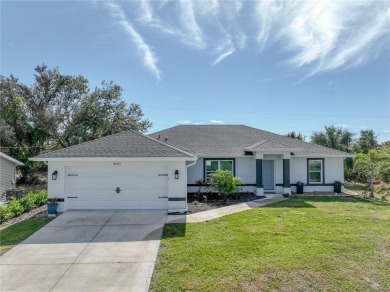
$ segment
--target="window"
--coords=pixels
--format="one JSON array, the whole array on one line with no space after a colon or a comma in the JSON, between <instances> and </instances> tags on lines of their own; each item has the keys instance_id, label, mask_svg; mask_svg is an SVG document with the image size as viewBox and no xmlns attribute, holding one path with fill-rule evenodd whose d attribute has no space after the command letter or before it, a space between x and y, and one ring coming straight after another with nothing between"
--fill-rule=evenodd
<instances>
[{"instance_id":1,"label":"window","mask_svg":"<svg viewBox=\"0 0 390 292\"><path fill-rule=\"evenodd\" d=\"M308 183L311 184L322 184L323 182L323 159L309 159L308 162Z\"/></svg>"},{"instance_id":2,"label":"window","mask_svg":"<svg viewBox=\"0 0 390 292\"><path fill-rule=\"evenodd\" d=\"M219 170L228 171L233 173L234 167L234 160L222 159L217 160L215 159L205 159L205 175L206 177L213 173L218 171Z\"/></svg>"}]
</instances>

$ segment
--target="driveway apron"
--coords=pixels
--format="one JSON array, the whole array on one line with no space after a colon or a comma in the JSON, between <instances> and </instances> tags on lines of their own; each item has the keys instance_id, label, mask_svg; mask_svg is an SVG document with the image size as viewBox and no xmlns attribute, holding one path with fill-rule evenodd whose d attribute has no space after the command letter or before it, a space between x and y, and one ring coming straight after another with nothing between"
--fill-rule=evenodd
<instances>
[{"instance_id":1,"label":"driveway apron","mask_svg":"<svg viewBox=\"0 0 390 292\"><path fill-rule=\"evenodd\" d=\"M158 251L163 228L167 216L166 212L160 211L68 211L61 215L20 244L12 249L0 258L0 291L6 291L148 291Z\"/></svg>"}]
</instances>

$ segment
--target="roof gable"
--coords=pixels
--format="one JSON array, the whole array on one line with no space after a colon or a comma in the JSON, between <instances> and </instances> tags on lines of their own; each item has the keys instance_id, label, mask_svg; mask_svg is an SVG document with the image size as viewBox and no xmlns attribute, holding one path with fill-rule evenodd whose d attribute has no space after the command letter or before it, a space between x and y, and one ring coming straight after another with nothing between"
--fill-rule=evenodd
<instances>
[{"instance_id":1,"label":"roof gable","mask_svg":"<svg viewBox=\"0 0 390 292\"><path fill-rule=\"evenodd\" d=\"M263 140L256 143L245 148L246 151L253 151L265 149L284 149L295 150L299 150L299 148L291 146L281 142L270 140Z\"/></svg>"}]
</instances>

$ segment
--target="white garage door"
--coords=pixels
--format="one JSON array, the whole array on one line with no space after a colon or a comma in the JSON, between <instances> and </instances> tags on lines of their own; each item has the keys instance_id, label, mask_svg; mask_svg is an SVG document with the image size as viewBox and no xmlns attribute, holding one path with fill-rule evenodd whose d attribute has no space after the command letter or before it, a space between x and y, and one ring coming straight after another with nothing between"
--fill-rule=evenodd
<instances>
[{"instance_id":1,"label":"white garage door","mask_svg":"<svg viewBox=\"0 0 390 292\"><path fill-rule=\"evenodd\" d=\"M67 206L68 210L81 209L167 209L168 195L168 168L163 166L129 167L114 166L110 167L68 167L66 180Z\"/></svg>"}]
</instances>

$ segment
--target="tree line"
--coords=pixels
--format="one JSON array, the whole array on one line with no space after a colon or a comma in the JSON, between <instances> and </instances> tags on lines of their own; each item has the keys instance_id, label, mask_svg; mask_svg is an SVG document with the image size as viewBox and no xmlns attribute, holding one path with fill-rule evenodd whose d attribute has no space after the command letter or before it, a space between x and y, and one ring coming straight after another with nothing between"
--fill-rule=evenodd
<instances>
[{"instance_id":1,"label":"tree line","mask_svg":"<svg viewBox=\"0 0 390 292\"><path fill-rule=\"evenodd\" d=\"M127 103L122 97L122 88L115 83L103 81L100 87L91 88L89 82L85 77L62 74L58 68L50 69L44 64L36 67L32 85L26 85L12 75L8 76L0 75L0 150L22 162L26 165L22 169L21 183L34 183L37 178L33 175L36 171L45 170L46 166L41 163L31 163L28 158L44 153L131 129L143 133L149 129L152 124L144 115L139 105L134 103Z\"/></svg>"}]
</instances>

